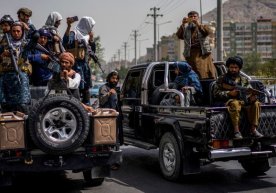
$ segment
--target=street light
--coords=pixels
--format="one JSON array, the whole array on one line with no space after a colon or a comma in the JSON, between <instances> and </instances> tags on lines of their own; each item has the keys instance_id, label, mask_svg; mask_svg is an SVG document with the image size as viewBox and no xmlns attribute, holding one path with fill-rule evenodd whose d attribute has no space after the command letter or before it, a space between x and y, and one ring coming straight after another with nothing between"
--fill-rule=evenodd
<instances>
[{"instance_id":1,"label":"street light","mask_svg":"<svg viewBox=\"0 0 276 193\"><path fill-rule=\"evenodd\" d=\"M165 22L156 24L158 25L158 42L160 37L159 36L159 29L160 25L167 24L168 23L172 23L172 21L167 21Z\"/></svg>"},{"instance_id":2,"label":"street light","mask_svg":"<svg viewBox=\"0 0 276 193\"><path fill-rule=\"evenodd\" d=\"M158 30L157 28L158 32L157 47L157 58L159 61L159 39L160 39L159 35L159 31L160 25L167 24L167 23L171 23L173 21L165 21L167 22L159 23L157 24L158 28ZM144 23L151 24L155 24L151 22L146 22Z\"/></svg>"},{"instance_id":3,"label":"street light","mask_svg":"<svg viewBox=\"0 0 276 193\"><path fill-rule=\"evenodd\" d=\"M165 21L167 22L159 23L157 24L158 28L158 42L159 40L159 26L164 24L171 23L173 22L171 21ZM151 22L146 22L144 23L151 24L155 24Z\"/></svg>"}]
</instances>

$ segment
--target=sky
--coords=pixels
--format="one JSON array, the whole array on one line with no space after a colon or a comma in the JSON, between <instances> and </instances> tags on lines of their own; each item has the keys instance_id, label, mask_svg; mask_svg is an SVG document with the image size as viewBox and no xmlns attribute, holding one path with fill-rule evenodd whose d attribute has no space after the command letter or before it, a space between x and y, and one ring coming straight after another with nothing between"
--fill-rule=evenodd
<instances>
[{"instance_id":1,"label":"sky","mask_svg":"<svg viewBox=\"0 0 276 193\"><path fill-rule=\"evenodd\" d=\"M63 19L59 28L60 34L63 35L67 26L65 18L72 16L77 16L80 18L84 16L92 16L96 23L93 29L95 36L100 36L100 41L105 50L104 53L104 58L108 63L115 54L118 60L118 50L120 50L120 58L125 59L123 43L127 41L127 60L132 60L134 57L134 44L133 31L138 29L137 53L137 57L141 56L146 54L146 47L153 47L153 19L151 16L147 17L147 14L153 14L151 8L155 7L160 8L157 14L162 14L163 16L157 17L157 23L159 23L159 37L166 35L170 35L176 32L177 28L181 23L183 17L186 16L189 11L194 10L200 13L200 0L42 0L0 0L1 5L0 10L1 17L6 14L10 14L15 19L17 19L17 10L22 7L26 7L32 10L33 14L31 20L37 29L43 26L49 14L53 11L57 11L62 15ZM201 0L203 14L215 8L218 0Z\"/></svg>"}]
</instances>

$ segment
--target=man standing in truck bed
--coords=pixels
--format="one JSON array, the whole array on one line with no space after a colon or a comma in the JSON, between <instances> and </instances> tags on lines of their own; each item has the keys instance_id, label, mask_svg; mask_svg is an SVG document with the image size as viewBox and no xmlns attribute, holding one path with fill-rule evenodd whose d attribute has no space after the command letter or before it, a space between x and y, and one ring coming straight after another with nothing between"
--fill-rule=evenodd
<instances>
[{"instance_id":1,"label":"man standing in truck bed","mask_svg":"<svg viewBox=\"0 0 276 193\"><path fill-rule=\"evenodd\" d=\"M188 13L188 18L184 17L181 25L176 33L178 38L184 40L184 52L183 54L187 62L191 65L193 70L198 74L200 79L206 79L211 78L211 79L215 78L215 68L212 62L211 49L209 40L210 30L208 26L200 24L198 20L199 19L197 11L192 11Z\"/></svg>"}]
</instances>

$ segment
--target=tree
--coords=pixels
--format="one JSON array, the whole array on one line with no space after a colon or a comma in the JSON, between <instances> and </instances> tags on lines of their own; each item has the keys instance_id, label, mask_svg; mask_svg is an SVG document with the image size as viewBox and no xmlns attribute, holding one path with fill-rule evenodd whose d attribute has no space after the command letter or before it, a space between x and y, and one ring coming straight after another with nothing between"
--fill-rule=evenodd
<instances>
[{"instance_id":1,"label":"tree","mask_svg":"<svg viewBox=\"0 0 276 193\"><path fill-rule=\"evenodd\" d=\"M246 73L254 75L261 75L262 73L262 61L260 56L261 55L256 52L251 52L253 53L246 54L243 59L244 61L243 69Z\"/></svg>"},{"instance_id":2,"label":"tree","mask_svg":"<svg viewBox=\"0 0 276 193\"><path fill-rule=\"evenodd\" d=\"M123 66L122 65L119 71L118 69L119 76L120 74L120 79L123 80L124 80L127 74L128 70L129 69Z\"/></svg>"},{"instance_id":3,"label":"tree","mask_svg":"<svg viewBox=\"0 0 276 193\"><path fill-rule=\"evenodd\" d=\"M263 66L262 69L262 76L269 77L275 77L276 75L276 60L271 60L266 62L261 66Z\"/></svg>"}]
</instances>

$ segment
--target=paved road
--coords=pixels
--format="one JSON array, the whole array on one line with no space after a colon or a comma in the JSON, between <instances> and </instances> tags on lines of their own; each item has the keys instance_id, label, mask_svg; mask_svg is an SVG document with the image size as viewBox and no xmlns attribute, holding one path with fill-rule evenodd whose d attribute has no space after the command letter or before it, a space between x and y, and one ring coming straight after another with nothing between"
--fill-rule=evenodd
<instances>
[{"instance_id":1,"label":"paved road","mask_svg":"<svg viewBox=\"0 0 276 193\"><path fill-rule=\"evenodd\" d=\"M112 171L110 178L106 178L102 186L96 187L87 187L82 179L81 173L73 174L69 172L62 175L27 175L16 177L16 184L12 187L0 189L0 193L9 193L14 192L18 193L22 192L33 193L43 192L52 193L56 192L63 193L91 193L95 192L100 193L142 193L140 192L152 193L212 193L235 192L272 193L276 192L276 168L273 168L265 175L257 177L251 177L244 171L236 161L226 162L219 162L215 164L211 164L203 167L201 174L187 178L183 178L181 181L176 183L167 181L162 178L158 164L158 152L155 150L148 151L129 146L121 148L123 149L124 162L119 171ZM36 188L33 186L39 186Z\"/></svg>"}]
</instances>

